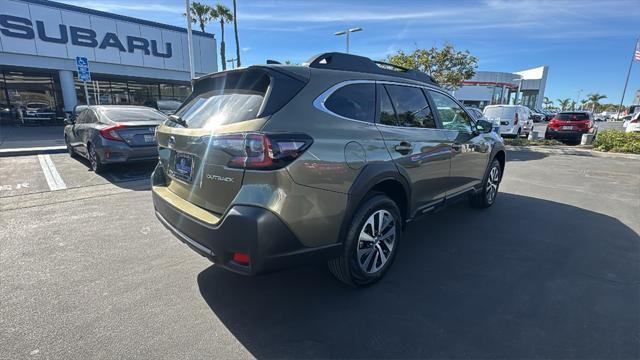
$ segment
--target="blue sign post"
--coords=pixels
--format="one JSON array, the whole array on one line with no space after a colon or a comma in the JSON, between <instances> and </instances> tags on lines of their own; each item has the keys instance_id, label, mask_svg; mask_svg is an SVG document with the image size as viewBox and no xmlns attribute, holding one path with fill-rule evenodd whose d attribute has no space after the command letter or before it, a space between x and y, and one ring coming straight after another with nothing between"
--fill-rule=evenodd
<instances>
[{"instance_id":1,"label":"blue sign post","mask_svg":"<svg viewBox=\"0 0 640 360\"><path fill-rule=\"evenodd\" d=\"M78 76L79 80L83 81L85 94L86 104L88 105L90 104L87 86L87 82L91 81L88 59L85 57L76 57L76 61Z\"/></svg>"}]
</instances>

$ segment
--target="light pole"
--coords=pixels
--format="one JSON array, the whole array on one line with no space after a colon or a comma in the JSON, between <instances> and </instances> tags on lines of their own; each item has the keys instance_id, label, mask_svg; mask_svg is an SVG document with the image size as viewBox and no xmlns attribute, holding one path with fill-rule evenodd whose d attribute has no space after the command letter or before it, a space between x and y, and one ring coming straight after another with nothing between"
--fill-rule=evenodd
<instances>
[{"instance_id":1,"label":"light pole","mask_svg":"<svg viewBox=\"0 0 640 360\"><path fill-rule=\"evenodd\" d=\"M335 36L346 35L346 53L349 53L350 37L350 33L355 32L362 31L363 29L359 27L355 27L357 28L353 28L342 31L337 31L339 32L334 33Z\"/></svg>"},{"instance_id":2,"label":"light pole","mask_svg":"<svg viewBox=\"0 0 640 360\"><path fill-rule=\"evenodd\" d=\"M575 104L576 102L576 107L577 105L577 103L578 105L580 100L581 94L583 91L583 89L578 89L578 93L577 98ZM574 110L576 109L571 109Z\"/></svg>"},{"instance_id":3,"label":"light pole","mask_svg":"<svg viewBox=\"0 0 640 360\"><path fill-rule=\"evenodd\" d=\"M192 28L191 30L192 22L190 7L190 0L185 0L186 13L187 23L187 28L188 30L187 35L188 45L189 59L190 81L193 90L193 85L192 81L195 77L194 64L193 53Z\"/></svg>"},{"instance_id":4,"label":"light pole","mask_svg":"<svg viewBox=\"0 0 640 360\"><path fill-rule=\"evenodd\" d=\"M231 63L232 70L235 69L235 63L237 59L238 58L233 58L226 61L229 63Z\"/></svg>"}]
</instances>

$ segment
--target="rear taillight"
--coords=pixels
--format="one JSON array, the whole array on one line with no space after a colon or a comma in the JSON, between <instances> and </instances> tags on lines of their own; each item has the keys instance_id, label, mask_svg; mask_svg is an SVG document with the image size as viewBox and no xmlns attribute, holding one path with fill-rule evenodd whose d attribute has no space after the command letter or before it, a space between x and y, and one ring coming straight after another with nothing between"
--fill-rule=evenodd
<instances>
[{"instance_id":1,"label":"rear taillight","mask_svg":"<svg viewBox=\"0 0 640 360\"><path fill-rule=\"evenodd\" d=\"M514 121L514 125L517 125L519 120L519 117L517 111L515 114Z\"/></svg>"},{"instance_id":2,"label":"rear taillight","mask_svg":"<svg viewBox=\"0 0 640 360\"><path fill-rule=\"evenodd\" d=\"M298 158L312 143L312 138L303 134L295 134L283 133L273 134L251 133L243 133L241 134L236 134L217 136L213 136L209 138L209 146L215 149L220 150L230 155L230 159L227 163L227 167L260 170L270 170L282 168Z\"/></svg>"},{"instance_id":3,"label":"rear taillight","mask_svg":"<svg viewBox=\"0 0 640 360\"><path fill-rule=\"evenodd\" d=\"M116 124L102 129L99 132L102 137L109 140L119 141L123 141L123 140L117 132L118 128L119 129L125 128L125 125L117 123Z\"/></svg>"}]
</instances>

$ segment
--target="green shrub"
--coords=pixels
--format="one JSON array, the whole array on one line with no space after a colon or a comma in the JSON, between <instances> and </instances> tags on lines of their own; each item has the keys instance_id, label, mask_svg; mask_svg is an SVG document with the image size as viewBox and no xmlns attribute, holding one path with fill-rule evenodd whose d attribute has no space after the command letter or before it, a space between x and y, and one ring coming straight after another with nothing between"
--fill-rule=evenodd
<instances>
[{"instance_id":1,"label":"green shrub","mask_svg":"<svg viewBox=\"0 0 640 360\"><path fill-rule=\"evenodd\" d=\"M640 133L636 132L628 133L618 130L606 130L598 133L594 142L594 147L596 150L640 154Z\"/></svg>"}]
</instances>

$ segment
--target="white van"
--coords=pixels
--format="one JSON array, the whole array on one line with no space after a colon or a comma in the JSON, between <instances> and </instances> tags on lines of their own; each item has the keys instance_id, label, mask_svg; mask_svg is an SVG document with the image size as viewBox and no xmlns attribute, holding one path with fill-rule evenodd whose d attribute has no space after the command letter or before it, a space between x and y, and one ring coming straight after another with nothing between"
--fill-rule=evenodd
<instances>
[{"instance_id":1,"label":"white van","mask_svg":"<svg viewBox=\"0 0 640 360\"><path fill-rule=\"evenodd\" d=\"M516 137L523 136L527 136L533 129L533 121L531 117L532 113L530 109L521 105L490 105L485 107L483 113L485 118L490 121L500 124L500 133L503 137L508 136L512 136Z\"/></svg>"}]
</instances>

